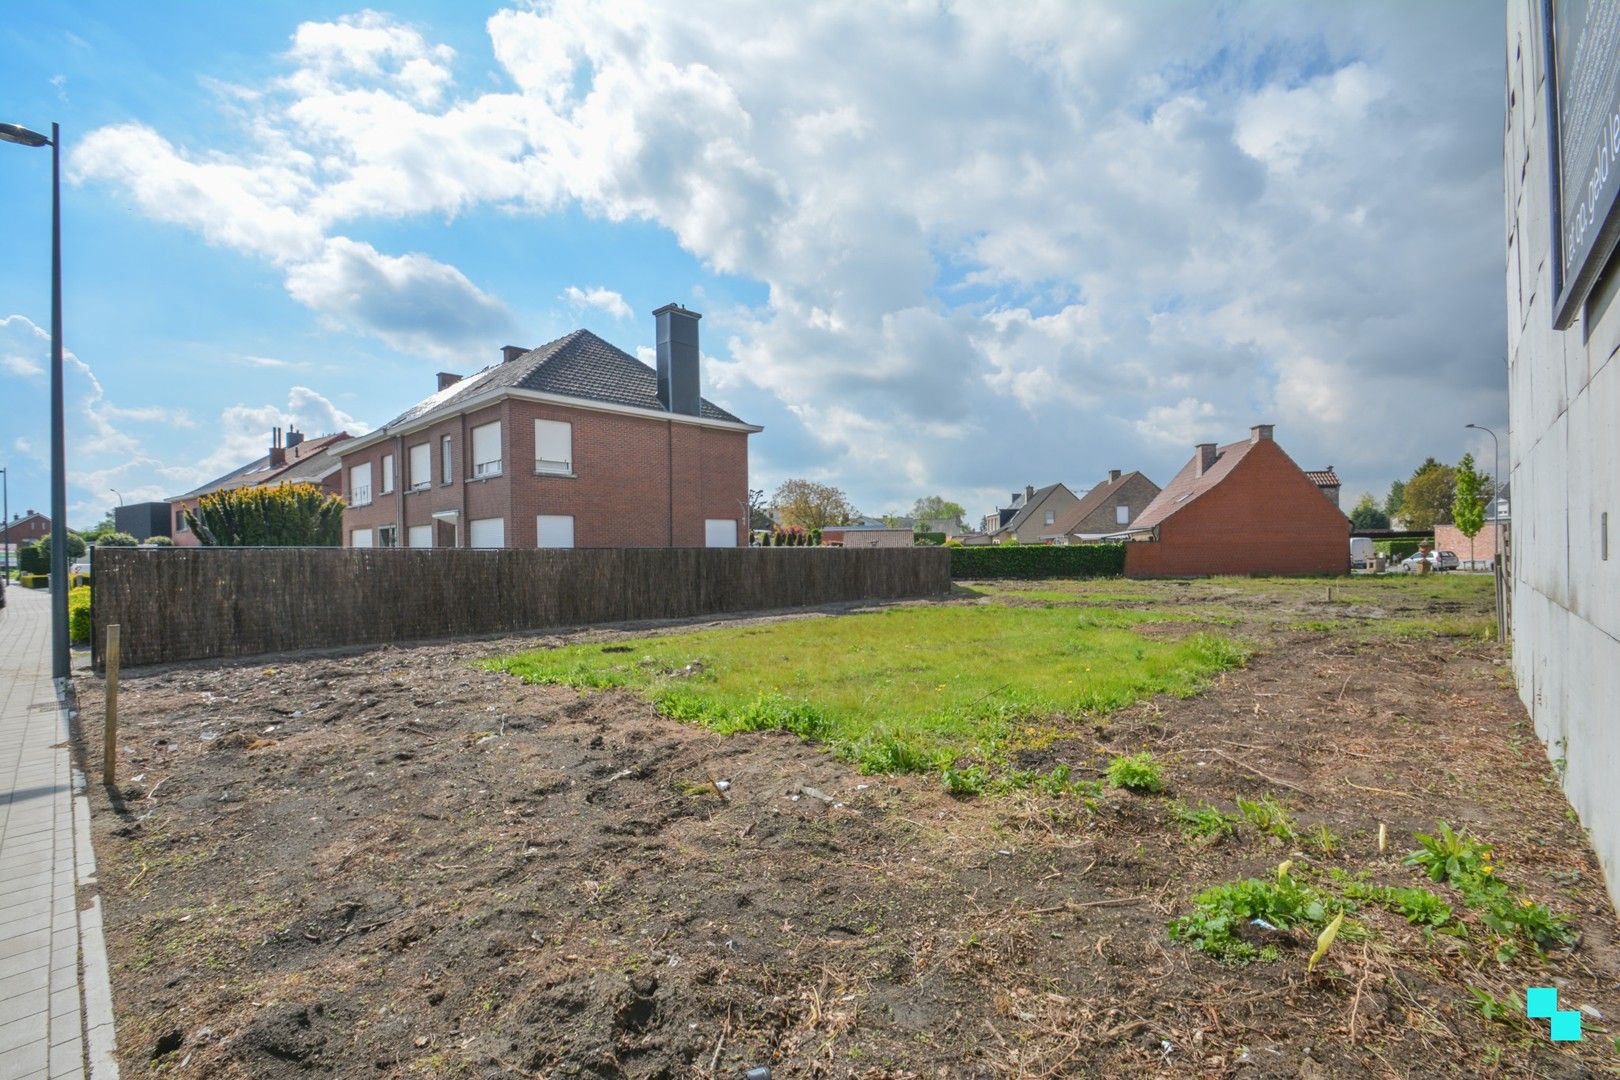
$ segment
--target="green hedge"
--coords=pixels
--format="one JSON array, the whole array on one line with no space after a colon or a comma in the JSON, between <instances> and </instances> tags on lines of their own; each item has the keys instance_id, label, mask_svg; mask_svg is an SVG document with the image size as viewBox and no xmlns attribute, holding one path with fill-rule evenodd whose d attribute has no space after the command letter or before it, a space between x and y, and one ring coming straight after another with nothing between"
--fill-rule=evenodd
<instances>
[{"instance_id":1,"label":"green hedge","mask_svg":"<svg viewBox=\"0 0 1620 1080\"><path fill-rule=\"evenodd\" d=\"M24 572L19 575L17 580L20 586L27 588L43 589L48 588L49 579L47 574Z\"/></svg>"},{"instance_id":2,"label":"green hedge","mask_svg":"<svg viewBox=\"0 0 1620 1080\"><path fill-rule=\"evenodd\" d=\"M86 586L69 589L68 609L70 641L75 644L88 644L91 636L91 587Z\"/></svg>"},{"instance_id":3,"label":"green hedge","mask_svg":"<svg viewBox=\"0 0 1620 1080\"><path fill-rule=\"evenodd\" d=\"M1390 540L1378 540L1374 542L1374 548L1377 553L1385 556L1393 561L1399 561L1417 552L1420 544L1424 542L1417 539L1394 539Z\"/></svg>"},{"instance_id":4,"label":"green hedge","mask_svg":"<svg viewBox=\"0 0 1620 1080\"><path fill-rule=\"evenodd\" d=\"M1123 575L1125 560L1125 545L1121 543L1061 546L1032 545L963 547L950 549L952 578L975 579L1022 578L1028 579L1103 577Z\"/></svg>"}]
</instances>

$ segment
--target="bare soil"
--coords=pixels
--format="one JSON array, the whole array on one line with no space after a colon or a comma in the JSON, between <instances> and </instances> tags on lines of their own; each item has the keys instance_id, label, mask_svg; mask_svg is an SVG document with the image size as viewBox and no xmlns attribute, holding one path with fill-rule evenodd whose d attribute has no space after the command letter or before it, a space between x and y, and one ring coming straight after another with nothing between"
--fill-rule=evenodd
<instances>
[{"instance_id":1,"label":"bare soil","mask_svg":"<svg viewBox=\"0 0 1620 1080\"><path fill-rule=\"evenodd\" d=\"M119 789L91 791L124 1077L730 1077L767 1064L778 1077L1209 1076L1277 1077L1611 1075L1620 1063L1620 931L1594 858L1515 696L1500 646L1473 640L1367 640L1348 630L1290 628L1347 614L1316 583L1231 591L1255 659L1195 699L1157 699L1071 729L1027 761L1098 778L1110 754L1150 750L1166 764L1174 798L1232 809L1234 798L1275 794L1307 828L1325 823L1345 840L1336 854L1292 850L1247 830L1218 843L1182 839L1165 798L1110 791L1095 804L1031 794L958 801L933 776L869 777L786 734L720 736L664 718L632 694L530 686L467 665L497 652L619 632L417 647L125 675ZM1280 963L1226 966L1168 938L1166 924L1209 884L1270 875L1290 855L1401 885L1427 884L1399 858L1442 817L1495 842L1500 874L1579 924L1574 948L1497 962L1475 917L1468 940L1423 934L1395 915L1364 908L1370 941L1338 944L1312 976L1304 968L1314 941L1285 935ZM1469 986L1505 999L1531 985L1558 985L1563 1007L1588 1006L1582 1043L1551 1044L1543 1021L1483 1017ZM99 763L100 680L79 678L88 761ZM1421 615L1440 602L1413 601L1381 615ZM1189 587L1166 584L1151 602L1176 603Z\"/></svg>"}]
</instances>

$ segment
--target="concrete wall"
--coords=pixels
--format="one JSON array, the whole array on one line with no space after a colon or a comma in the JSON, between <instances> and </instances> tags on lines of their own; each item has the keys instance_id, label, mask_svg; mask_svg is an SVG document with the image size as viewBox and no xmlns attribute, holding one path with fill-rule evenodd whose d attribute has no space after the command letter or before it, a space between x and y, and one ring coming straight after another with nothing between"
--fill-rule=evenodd
<instances>
[{"instance_id":1,"label":"concrete wall","mask_svg":"<svg viewBox=\"0 0 1620 1080\"><path fill-rule=\"evenodd\" d=\"M1506 265L1510 423L1507 451L1514 496L1511 563L1513 662L1518 688L1551 758L1567 761L1564 789L1592 838L1613 895L1620 899L1620 508L1620 308L1620 270L1613 262L1576 322L1564 332L1553 330L1546 94L1539 1L1509 0L1507 21L1507 122L1504 133ZM1608 514L1609 557L1601 551L1603 515Z\"/></svg>"}]
</instances>

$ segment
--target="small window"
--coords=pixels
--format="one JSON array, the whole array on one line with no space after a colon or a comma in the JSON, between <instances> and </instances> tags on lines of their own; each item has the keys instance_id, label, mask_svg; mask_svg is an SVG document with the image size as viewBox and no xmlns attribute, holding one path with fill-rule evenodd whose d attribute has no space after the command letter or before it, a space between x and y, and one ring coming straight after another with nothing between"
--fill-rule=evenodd
<instances>
[{"instance_id":1,"label":"small window","mask_svg":"<svg viewBox=\"0 0 1620 1080\"><path fill-rule=\"evenodd\" d=\"M395 526L382 526L377 529L376 536L376 546L382 548L392 548L397 547L397 530Z\"/></svg>"},{"instance_id":2,"label":"small window","mask_svg":"<svg viewBox=\"0 0 1620 1080\"><path fill-rule=\"evenodd\" d=\"M433 525L409 526L407 533L408 546L412 548L431 548L433 544Z\"/></svg>"},{"instance_id":3,"label":"small window","mask_svg":"<svg viewBox=\"0 0 1620 1080\"><path fill-rule=\"evenodd\" d=\"M371 529L356 529L351 531L351 547L356 548L371 548L373 545L373 534Z\"/></svg>"},{"instance_id":4,"label":"small window","mask_svg":"<svg viewBox=\"0 0 1620 1080\"><path fill-rule=\"evenodd\" d=\"M441 439L441 484L446 485L452 484L454 480L452 437L447 435Z\"/></svg>"},{"instance_id":5,"label":"small window","mask_svg":"<svg viewBox=\"0 0 1620 1080\"><path fill-rule=\"evenodd\" d=\"M174 527L176 532L185 532L189 531L189 526L185 517L185 509L182 508L175 511L175 525Z\"/></svg>"},{"instance_id":6,"label":"small window","mask_svg":"<svg viewBox=\"0 0 1620 1080\"><path fill-rule=\"evenodd\" d=\"M501 433L501 423L497 421L475 427L471 431L472 461L473 465L472 474L474 478L491 477L500 475L502 468Z\"/></svg>"},{"instance_id":7,"label":"small window","mask_svg":"<svg viewBox=\"0 0 1620 1080\"><path fill-rule=\"evenodd\" d=\"M705 546L711 548L729 548L738 546L737 523L736 519L705 519Z\"/></svg>"},{"instance_id":8,"label":"small window","mask_svg":"<svg viewBox=\"0 0 1620 1080\"><path fill-rule=\"evenodd\" d=\"M1044 525L1051 526L1055 524L1055 510L1046 510L1044 517Z\"/></svg>"},{"instance_id":9,"label":"small window","mask_svg":"<svg viewBox=\"0 0 1620 1080\"><path fill-rule=\"evenodd\" d=\"M1128 525L1131 519L1130 507L1126 504L1120 504L1115 507L1116 524L1123 525Z\"/></svg>"},{"instance_id":10,"label":"small window","mask_svg":"<svg viewBox=\"0 0 1620 1080\"><path fill-rule=\"evenodd\" d=\"M489 518L487 519L475 519L470 522L469 539L469 546L475 548L500 548L504 546L504 518Z\"/></svg>"},{"instance_id":11,"label":"small window","mask_svg":"<svg viewBox=\"0 0 1620 1080\"><path fill-rule=\"evenodd\" d=\"M574 536L574 517L567 515L538 515L537 520L537 548L571 548L575 547Z\"/></svg>"},{"instance_id":12,"label":"small window","mask_svg":"<svg viewBox=\"0 0 1620 1080\"><path fill-rule=\"evenodd\" d=\"M382 479L381 494L388 494L394 492L395 482L395 459L392 453L383 455L382 462Z\"/></svg>"},{"instance_id":13,"label":"small window","mask_svg":"<svg viewBox=\"0 0 1620 1080\"><path fill-rule=\"evenodd\" d=\"M537 419L535 423L535 473L544 473L569 475L573 473L572 447L572 423Z\"/></svg>"},{"instance_id":14,"label":"small window","mask_svg":"<svg viewBox=\"0 0 1620 1080\"><path fill-rule=\"evenodd\" d=\"M372 465L368 462L350 468L349 505L354 506L365 506L372 502ZM369 546L369 532L366 546Z\"/></svg>"},{"instance_id":15,"label":"small window","mask_svg":"<svg viewBox=\"0 0 1620 1080\"><path fill-rule=\"evenodd\" d=\"M419 491L428 489L431 485L431 449L429 443L425 442L411 447L408 452L408 462L410 490Z\"/></svg>"}]
</instances>

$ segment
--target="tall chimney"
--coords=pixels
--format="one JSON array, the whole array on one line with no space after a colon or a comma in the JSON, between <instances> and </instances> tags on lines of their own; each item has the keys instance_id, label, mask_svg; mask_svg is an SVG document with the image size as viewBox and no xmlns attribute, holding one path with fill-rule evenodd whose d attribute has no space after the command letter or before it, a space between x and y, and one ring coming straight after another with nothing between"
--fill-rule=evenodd
<instances>
[{"instance_id":1,"label":"tall chimney","mask_svg":"<svg viewBox=\"0 0 1620 1080\"><path fill-rule=\"evenodd\" d=\"M1261 441L1269 441L1273 439L1273 435L1274 425L1264 424L1259 425L1255 425L1251 427L1251 443L1257 443Z\"/></svg>"},{"instance_id":2,"label":"tall chimney","mask_svg":"<svg viewBox=\"0 0 1620 1080\"><path fill-rule=\"evenodd\" d=\"M1110 483L1118 481L1121 475L1121 470L1117 469L1111 469L1109 472L1109 481Z\"/></svg>"},{"instance_id":3,"label":"tall chimney","mask_svg":"<svg viewBox=\"0 0 1620 1080\"><path fill-rule=\"evenodd\" d=\"M443 391L461 380L462 376L449 372L439 372L437 375L437 387L439 391Z\"/></svg>"},{"instance_id":4,"label":"tall chimney","mask_svg":"<svg viewBox=\"0 0 1620 1080\"><path fill-rule=\"evenodd\" d=\"M1217 443L1203 443L1196 446L1196 467L1195 476L1201 477L1215 464L1217 457Z\"/></svg>"},{"instance_id":5,"label":"tall chimney","mask_svg":"<svg viewBox=\"0 0 1620 1080\"><path fill-rule=\"evenodd\" d=\"M285 441L285 448L290 449L295 448L304 441L305 435L294 428L289 428L286 434Z\"/></svg>"},{"instance_id":6,"label":"tall chimney","mask_svg":"<svg viewBox=\"0 0 1620 1080\"><path fill-rule=\"evenodd\" d=\"M1026 502L1032 499L1035 492L1035 489L1033 485L1026 485L1024 492L1024 495Z\"/></svg>"},{"instance_id":7,"label":"tall chimney","mask_svg":"<svg viewBox=\"0 0 1620 1080\"><path fill-rule=\"evenodd\" d=\"M668 411L693 416L700 415L700 386L698 322L702 315L672 303L655 310L656 328L657 390L659 400Z\"/></svg>"},{"instance_id":8,"label":"tall chimney","mask_svg":"<svg viewBox=\"0 0 1620 1080\"><path fill-rule=\"evenodd\" d=\"M511 345L506 345L501 348L502 358L502 363L508 363L527 353L529 348Z\"/></svg>"},{"instance_id":9,"label":"tall chimney","mask_svg":"<svg viewBox=\"0 0 1620 1080\"><path fill-rule=\"evenodd\" d=\"M282 444L281 429L277 427L272 429L272 436L271 445L268 452L268 464L273 467L278 467L285 464L286 458L285 450Z\"/></svg>"}]
</instances>

